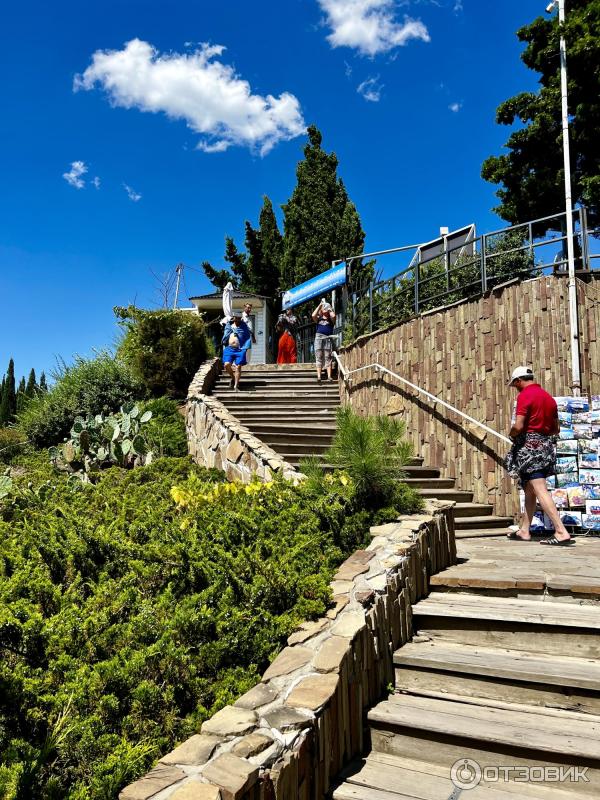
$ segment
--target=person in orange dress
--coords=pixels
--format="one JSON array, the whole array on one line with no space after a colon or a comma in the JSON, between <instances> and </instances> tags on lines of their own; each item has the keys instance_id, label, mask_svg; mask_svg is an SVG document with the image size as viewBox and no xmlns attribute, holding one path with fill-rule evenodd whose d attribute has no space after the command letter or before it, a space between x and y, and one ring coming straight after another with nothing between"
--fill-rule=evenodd
<instances>
[{"instance_id":1,"label":"person in orange dress","mask_svg":"<svg viewBox=\"0 0 600 800\"><path fill-rule=\"evenodd\" d=\"M276 331L281 334L279 339L277 361L278 364L293 364L297 363L297 347L296 343L297 319L290 307L284 313L280 315L277 322Z\"/></svg>"}]
</instances>

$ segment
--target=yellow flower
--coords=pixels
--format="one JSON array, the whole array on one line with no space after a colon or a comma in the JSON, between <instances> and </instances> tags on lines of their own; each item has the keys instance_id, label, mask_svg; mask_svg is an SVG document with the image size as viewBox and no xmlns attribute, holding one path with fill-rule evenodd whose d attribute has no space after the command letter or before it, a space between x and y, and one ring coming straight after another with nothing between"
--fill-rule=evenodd
<instances>
[{"instance_id":1,"label":"yellow flower","mask_svg":"<svg viewBox=\"0 0 600 800\"><path fill-rule=\"evenodd\" d=\"M339 477L340 482L343 486L347 486L350 482L349 477L346 475L342 473Z\"/></svg>"}]
</instances>

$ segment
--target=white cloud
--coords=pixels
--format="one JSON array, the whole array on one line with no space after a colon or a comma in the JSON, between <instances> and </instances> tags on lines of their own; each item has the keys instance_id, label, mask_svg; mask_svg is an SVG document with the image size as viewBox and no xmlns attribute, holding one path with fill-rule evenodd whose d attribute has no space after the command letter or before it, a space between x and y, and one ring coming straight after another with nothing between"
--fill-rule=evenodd
<instances>
[{"instance_id":1,"label":"white cloud","mask_svg":"<svg viewBox=\"0 0 600 800\"><path fill-rule=\"evenodd\" d=\"M462 104L458 102L453 102L448 106L449 110L453 112L453 113L457 113L461 110L462 106Z\"/></svg>"},{"instance_id":2,"label":"white cloud","mask_svg":"<svg viewBox=\"0 0 600 800\"><path fill-rule=\"evenodd\" d=\"M462 0L456 0L454 6L453 11L458 14L464 10Z\"/></svg>"},{"instance_id":3,"label":"white cloud","mask_svg":"<svg viewBox=\"0 0 600 800\"><path fill-rule=\"evenodd\" d=\"M379 102L383 85L378 85L379 76L366 79L357 87L357 92L366 100L372 102Z\"/></svg>"},{"instance_id":4,"label":"white cloud","mask_svg":"<svg viewBox=\"0 0 600 800\"><path fill-rule=\"evenodd\" d=\"M73 187L77 189L81 189L85 187L85 182L81 176L88 172L88 168L84 161L75 161L71 163L71 169L67 172L63 173L62 177Z\"/></svg>"},{"instance_id":5,"label":"white cloud","mask_svg":"<svg viewBox=\"0 0 600 800\"><path fill-rule=\"evenodd\" d=\"M132 187L125 183L122 184L122 185L131 201L137 203L142 197L142 195L134 190Z\"/></svg>"},{"instance_id":6,"label":"white cloud","mask_svg":"<svg viewBox=\"0 0 600 800\"><path fill-rule=\"evenodd\" d=\"M278 96L253 94L249 83L238 76L232 67L214 59L224 52L224 46L201 44L194 52L183 54L173 53L161 54L147 42L135 38L118 51L96 51L84 73L75 77L74 90L90 90L99 85L107 92L113 105L153 113L161 112L173 119L183 119L191 129L202 136L198 147L206 152L221 152L233 145L246 146L265 155L280 141L291 139L304 133L305 126L298 99L287 91Z\"/></svg>"},{"instance_id":7,"label":"white cloud","mask_svg":"<svg viewBox=\"0 0 600 800\"><path fill-rule=\"evenodd\" d=\"M95 176L91 182L93 186L97 189L99 189L101 184L101 179L97 176Z\"/></svg>"},{"instance_id":8,"label":"white cloud","mask_svg":"<svg viewBox=\"0 0 600 800\"><path fill-rule=\"evenodd\" d=\"M405 16L402 22L397 20L395 14L395 0L317 0L326 16L326 20L332 31L327 38L332 47L349 47L357 49L362 55L373 56L407 44L412 39L430 42L430 37L427 29L422 21Z\"/></svg>"}]
</instances>

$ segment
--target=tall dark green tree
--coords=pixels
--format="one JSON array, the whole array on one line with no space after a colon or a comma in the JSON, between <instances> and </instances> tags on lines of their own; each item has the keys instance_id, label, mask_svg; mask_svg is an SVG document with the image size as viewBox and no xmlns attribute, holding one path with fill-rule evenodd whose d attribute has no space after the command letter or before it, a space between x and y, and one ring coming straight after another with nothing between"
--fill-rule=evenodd
<instances>
[{"instance_id":1,"label":"tall dark green tree","mask_svg":"<svg viewBox=\"0 0 600 800\"><path fill-rule=\"evenodd\" d=\"M9 362L8 369L5 378L5 383L0 410L0 424L5 425L13 421L16 410L16 392L14 370L14 362L12 357Z\"/></svg>"},{"instance_id":2,"label":"tall dark green tree","mask_svg":"<svg viewBox=\"0 0 600 800\"><path fill-rule=\"evenodd\" d=\"M27 398L26 393L26 384L25 379L26 378L22 377L19 383L16 394L16 410L17 412L21 411L25 403Z\"/></svg>"},{"instance_id":3,"label":"tall dark green tree","mask_svg":"<svg viewBox=\"0 0 600 800\"><path fill-rule=\"evenodd\" d=\"M283 283L285 288L301 283L328 268L332 260L360 253L363 249L365 236L356 208L350 200L343 182L337 175L338 159L335 153L327 153L321 146L323 134L313 125L308 128L309 141L304 149L304 159L297 164L297 184L289 201L283 205L284 223Z\"/></svg>"},{"instance_id":4,"label":"tall dark green tree","mask_svg":"<svg viewBox=\"0 0 600 800\"><path fill-rule=\"evenodd\" d=\"M280 284L280 269L282 249L282 238L278 228L271 201L265 195L259 219L259 228L254 228L249 221L245 221L245 252L239 251L232 237L227 237L224 259L231 268L220 269L213 267L208 261L202 264L205 274L217 288L222 288L229 280L239 290L275 298Z\"/></svg>"},{"instance_id":5,"label":"tall dark green tree","mask_svg":"<svg viewBox=\"0 0 600 800\"><path fill-rule=\"evenodd\" d=\"M48 390L47 382L46 378L45 373L43 370L40 376L39 386L39 390L45 394Z\"/></svg>"},{"instance_id":6,"label":"tall dark green tree","mask_svg":"<svg viewBox=\"0 0 600 800\"><path fill-rule=\"evenodd\" d=\"M510 135L506 144L507 153L488 158L482 166L482 178L500 186L496 193L501 202L494 210L508 222L517 223L564 211L564 183L559 50L560 29L557 16L539 18L517 31L517 37L527 45L520 57L526 66L538 73L540 86L538 92L524 92L502 103L497 110L496 119L499 124L519 126ZM591 223L597 225L600 220L600 149L598 142L600 127L600 0L569 0L564 32L567 48L569 110L573 200L587 206Z\"/></svg>"},{"instance_id":7,"label":"tall dark green tree","mask_svg":"<svg viewBox=\"0 0 600 800\"><path fill-rule=\"evenodd\" d=\"M36 378L35 370L32 368L29 374L28 381L27 379L26 389L25 393L28 398L34 397L38 389Z\"/></svg>"}]
</instances>

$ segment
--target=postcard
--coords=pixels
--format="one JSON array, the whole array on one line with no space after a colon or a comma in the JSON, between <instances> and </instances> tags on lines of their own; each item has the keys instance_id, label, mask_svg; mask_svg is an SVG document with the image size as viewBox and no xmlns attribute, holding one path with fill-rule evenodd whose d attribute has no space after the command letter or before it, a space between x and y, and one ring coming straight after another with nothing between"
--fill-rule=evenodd
<instances>
[{"instance_id":1,"label":"postcard","mask_svg":"<svg viewBox=\"0 0 600 800\"><path fill-rule=\"evenodd\" d=\"M559 439L566 439L564 440L574 439L575 437L572 427L561 427L558 435Z\"/></svg>"},{"instance_id":2,"label":"postcard","mask_svg":"<svg viewBox=\"0 0 600 800\"><path fill-rule=\"evenodd\" d=\"M557 441L556 450L557 454L570 455L575 455L579 452L578 447L578 440L574 439L560 439Z\"/></svg>"},{"instance_id":3,"label":"postcard","mask_svg":"<svg viewBox=\"0 0 600 800\"><path fill-rule=\"evenodd\" d=\"M573 412L587 412L590 410L589 399L586 397L567 397L566 410Z\"/></svg>"},{"instance_id":4,"label":"postcard","mask_svg":"<svg viewBox=\"0 0 600 800\"><path fill-rule=\"evenodd\" d=\"M579 450L579 454L598 453L598 441L595 439L578 439Z\"/></svg>"},{"instance_id":5,"label":"postcard","mask_svg":"<svg viewBox=\"0 0 600 800\"><path fill-rule=\"evenodd\" d=\"M582 515L582 527L586 528L590 530L600 531L600 515Z\"/></svg>"},{"instance_id":6,"label":"postcard","mask_svg":"<svg viewBox=\"0 0 600 800\"><path fill-rule=\"evenodd\" d=\"M575 488L567 490L562 488L557 488L550 491L555 504L557 508L567 508L569 505L569 492L578 492L579 490ZM585 501L584 497L584 503L577 505L584 505Z\"/></svg>"},{"instance_id":7,"label":"postcard","mask_svg":"<svg viewBox=\"0 0 600 800\"><path fill-rule=\"evenodd\" d=\"M592 420L591 420L589 412L574 412L572 415L572 424L591 424Z\"/></svg>"},{"instance_id":8,"label":"postcard","mask_svg":"<svg viewBox=\"0 0 600 800\"><path fill-rule=\"evenodd\" d=\"M562 427L563 425L567 426L571 426L572 422L572 413L565 411L558 411L558 417Z\"/></svg>"},{"instance_id":9,"label":"postcard","mask_svg":"<svg viewBox=\"0 0 600 800\"><path fill-rule=\"evenodd\" d=\"M560 396L554 398L559 412L567 412L568 402L569 398Z\"/></svg>"},{"instance_id":10,"label":"postcard","mask_svg":"<svg viewBox=\"0 0 600 800\"><path fill-rule=\"evenodd\" d=\"M585 492L582 487L577 486L566 489L568 495L569 505L572 508L582 508L586 506L587 497Z\"/></svg>"},{"instance_id":11,"label":"postcard","mask_svg":"<svg viewBox=\"0 0 600 800\"><path fill-rule=\"evenodd\" d=\"M592 438L600 438L600 425L592 425Z\"/></svg>"},{"instance_id":12,"label":"postcard","mask_svg":"<svg viewBox=\"0 0 600 800\"><path fill-rule=\"evenodd\" d=\"M573 432L576 439L585 438L589 439L593 438L592 433L592 426L589 424L573 424Z\"/></svg>"},{"instance_id":13,"label":"postcard","mask_svg":"<svg viewBox=\"0 0 600 800\"><path fill-rule=\"evenodd\" d=\"M584 491L586 495L586 499L600 500L600 485L588 485L590 484L581 486Z\"/></svg>"},{"instance_id":14,"label":"postcard","mask_svg":"<svg viewBox=\"0 0 600 800\"><path fill-rule=\"evenodd\" d=\"M600 409L599 409L589 412L589 420L592 424L596 424L596 425L600 424Z\"/></svg>"},{"instance_id":15,"label":"postcard","mask_svg":"<svg viewBox=\"0 0 600 800\"><path fill-rule=\"evenodd\" d=\"M578 487L580 482L577 474L567 473L560 473L556 475L556 483L557 487L563 488L567 488Z\"/></svg>"},{"instance_id":16,"label":"postcard","mask_svg":"<svg viewBox=\"0 0 600 800\"><path fill-rule=\"evenodd\" d=\"M545 529L544 518L544 514L540 511L535 511L530 527L530 531L539 531Z\"/></svg>"},{"instance_id":17,"label":"postcard","mask_svg":"<svg viewBox=\"0 0 600 800\"><path fill-rule=\"evenodd\" d=\"M599 458L598 453L582 453L579 460L580 468L585 469L598 469L600 466L600 462Z\"/></svg>"},{"instance_id":18,"label":"postcard","mask_svg":"<svg viewBox=\"0 0 600 800\"><path fill-rule=\"evenodd\" d=\"M589 484L600 485L600 469L588 469L586 470L579 470L579 483L584 484Z\"/></svg>"},{"instance_id":19,"label":"postcard","mask_svg":"<svg viewBox=\"0 0 600 800\"><path fill-rule=\"evenodd\" d=\"M585 506L587 515L600 515L600 502L597 500L587 500Z\"/></svg>"},{"instance_id":20,"label":"postcard","mask_svg":"<svg viewBox=\"0 0 600 800\"><path fill-rule=\"evenodd\" d=\"M556 475L551 475L546 478L546 483L547 487L549 490L554 489L557 485Z\"/></svg>"},{"instance_id":21,"label":"postcard","mask_svg":"<svg viewBox=\"0 0 600 800\"><path fill-rule=\"evenodd\" d=\"M591 401L591 406L592 410L600 410L600 395L592 395Z\"/></svg>"},{"instance_id":22,"label":"postcard","mask_svg":"<svg viewBox=\"0 0 600 800\"><path fill-rule=\"evenodd\" d=\"M556 468L558 473L577 473L578 469L578 460L576 456L559 456L556 460Z\"/></svg>"},{"instance_id":23,"label":"postcard","mask_svg":"<svg viewBox=\"0 0 600 800\"><path fill-rule=\"evenodd\" d=\"M580 527L582 523L582 512L578 511L559 511L560 518L564 525Z\"/></svg>"}]
</instances>

